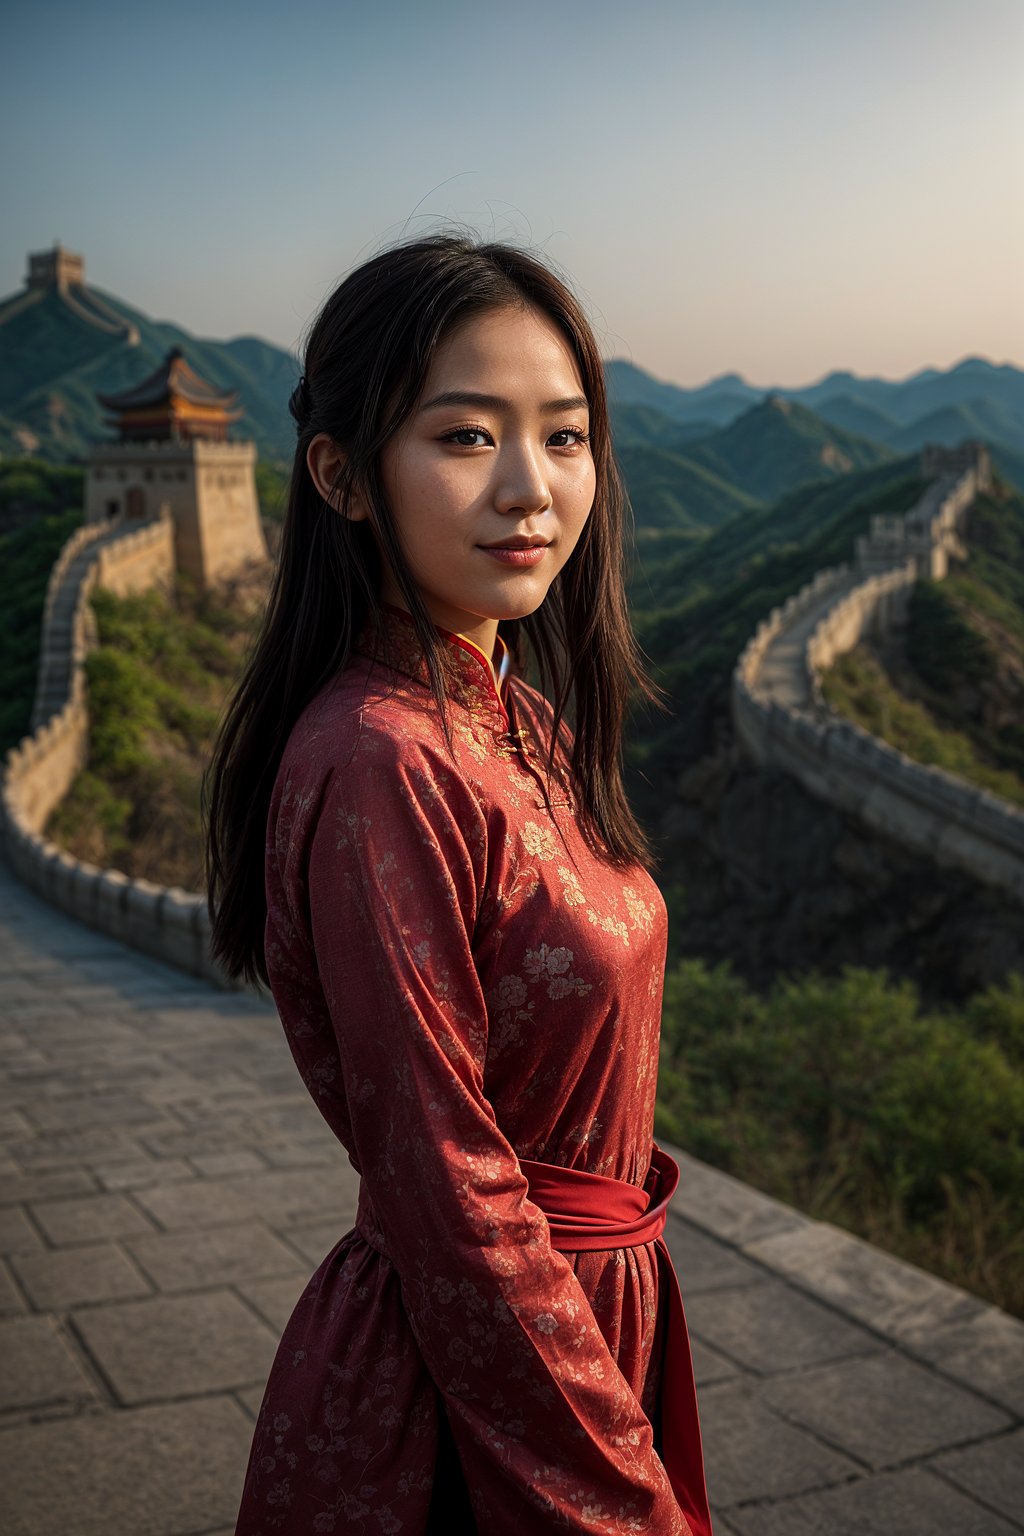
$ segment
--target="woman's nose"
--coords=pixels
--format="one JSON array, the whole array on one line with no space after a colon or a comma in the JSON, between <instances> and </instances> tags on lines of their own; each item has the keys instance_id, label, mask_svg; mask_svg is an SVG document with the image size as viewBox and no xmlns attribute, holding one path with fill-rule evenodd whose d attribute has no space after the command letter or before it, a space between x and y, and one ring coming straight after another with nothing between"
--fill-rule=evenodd
<instances>
[{"instance_id":1,"label":"woman's nose","mask_svg":"<svg viewBox=\"0 0 1024 1536\"><path fill-rule=\"evenodd\" d=\"M551 506L552 500L545 464L530 447L506 447L501 454L497 467L498 472L494 499L497 510L504 512L532 512L545 510Z\"/></svg>"}]
</instances>

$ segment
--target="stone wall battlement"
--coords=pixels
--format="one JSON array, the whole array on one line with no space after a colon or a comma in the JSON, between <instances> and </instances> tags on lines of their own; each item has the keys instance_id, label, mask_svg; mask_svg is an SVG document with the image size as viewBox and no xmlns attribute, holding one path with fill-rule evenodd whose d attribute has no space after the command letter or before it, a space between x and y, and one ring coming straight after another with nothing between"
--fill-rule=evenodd
<instances>
[{"instance_id":1,"label":"stone wall battlement","mask_svg":"<svg viewBox=\"0 0 1024 1536\"><path fill-rule=\"evenodd\" d=\"M938 477L904 519L884 513L872 519L870 534L857 540L858 563L821 571L783 605L772 609L743 649L732 675L731 705L737 740L755 762L792 772L810 792L939 863L960 868L1024 902L1024 810L939 768L923 765L831 711L823 699L820 674L867 635L881 635L906 623L912 587L925 571L946 575L946 556L960 546L964 515L978 494L990 484L989 456L981 445L965 445L959 450L925 450L921 469ZM920 534L926 533L929 547L921 553ZM899 523L912 537L899 538ZM875 568L886 555L885 569Z\"/></svg>"}]
</instances>

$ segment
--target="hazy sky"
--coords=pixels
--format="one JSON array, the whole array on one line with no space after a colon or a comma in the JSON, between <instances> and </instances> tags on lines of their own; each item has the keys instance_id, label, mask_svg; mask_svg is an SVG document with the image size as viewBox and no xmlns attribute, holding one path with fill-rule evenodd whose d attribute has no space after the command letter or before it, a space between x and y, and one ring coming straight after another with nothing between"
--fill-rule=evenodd
<instances>
[{"instance_id":1,"label":"hazy sky","mask_svg":"<svg viewBox=\"0 0 1024 1536\"><path fill-rule=\"evenodd\" d=\"M533 243L570 274L589 307L604 349L685 385L734 369L759 386L807 384L837 366L894 378L976 354L1024 365L1024 0L619 0L508 0L500 5L459 0L263 3L34 3L6 8L0 131L0 297L22 287L27 253L60 242L85 256L89 280L149 313L218 339L251 332L294 348L320 301L349 266L386 241L454 218L483 233Z\"/></svg>"}]
</instances>

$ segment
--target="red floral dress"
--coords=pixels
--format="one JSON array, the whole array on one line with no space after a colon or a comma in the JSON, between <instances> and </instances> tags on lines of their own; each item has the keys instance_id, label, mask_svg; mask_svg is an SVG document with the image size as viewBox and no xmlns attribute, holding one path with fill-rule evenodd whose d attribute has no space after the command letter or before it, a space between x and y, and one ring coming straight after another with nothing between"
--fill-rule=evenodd
<instances>
[{"instance_id":1,"label":"red floral dress","mask_svg":"<svg viewBox=\"0 0 1024 1536\"><path fill-rule=\"evenodd\" d=\"M589 850L574 820L573 797L564 770L545 808L540 753L552 715L544 696L512 674L499 695L489 660L472 642L441 629L459 673L451 710L456 758L447 751L414 626L403 610L387 608L375 659L368 629L350 665L307 709L293 730L277 777L268 825L266 950L272 989L292 1053L308 1090L362 1177L357 1223L323 1260L297 1303L280 1342L253 1437L236 1536L480 1531L482 1536L556 1532L689 1536L656 1446L662 1318L654 1245L569 1255L552 1250L546 1216L530 1201L518 1158L554 1163L643 1185L651 1153L668 917L659 890L642 867L619 871Z\"/></svg>"}]
</instances>

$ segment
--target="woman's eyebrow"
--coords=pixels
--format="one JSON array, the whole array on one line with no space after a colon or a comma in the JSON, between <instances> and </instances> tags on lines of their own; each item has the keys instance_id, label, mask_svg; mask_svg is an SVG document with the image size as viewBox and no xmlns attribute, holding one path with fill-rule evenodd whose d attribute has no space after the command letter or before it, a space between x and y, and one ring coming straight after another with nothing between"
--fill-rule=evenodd
<instances>
[{"instance_id":1,"label":"woman's eyebrow","mask_svg":"<svg viewBox=\"0 0 1024 1536\"><path fill-rule=\"evenodd\" d=\"M503 397L470 391L453 390L439 394L423 404L420 409L424 411L437 407L461 406L497 410L512 410L512 402ZM548 401L539 408L544 412L564 411L589 408L589 403L584 395L575 395Z\"/></svg>"}]
</instances>

